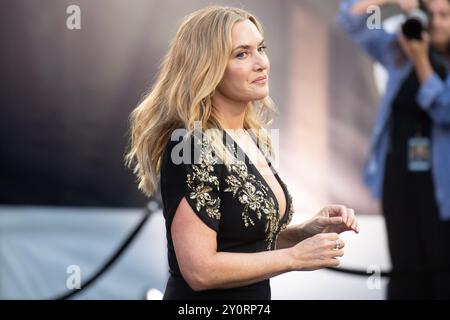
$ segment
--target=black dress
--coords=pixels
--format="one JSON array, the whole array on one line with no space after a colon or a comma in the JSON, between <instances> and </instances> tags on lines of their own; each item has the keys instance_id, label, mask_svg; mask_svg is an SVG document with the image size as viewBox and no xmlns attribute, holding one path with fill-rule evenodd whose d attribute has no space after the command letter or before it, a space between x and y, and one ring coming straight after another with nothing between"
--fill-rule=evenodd
<instances>
[{"instance_id":1,"label":"black dress","mask_svg":"<svg viewBox=\"0 0 450 320\"><path fill-rule=\"evenodd\" d=\"M231 154L236 157L232 163L226 165L215 156L210 140L205 137L195 140L192 136L168 141L161 164L161 190L166 228L169 269L170 274L163 299L270 299L271 295L269 279L253 284L237 288L196 291L192 290L182 276L176 258L171 235L171 223L180 202L184 196L192 209L205 224L217 233L217 251L228 252L253 253L275 249L277 236L291 221L293 212L292 199L283 183L271 164L267 161L284 192L286 200L286 211L280 220L277 199L261 174L236 142L224 131L222 141ZM198 160L192 163L188 158Z\"/></svg>"}]
</instances>

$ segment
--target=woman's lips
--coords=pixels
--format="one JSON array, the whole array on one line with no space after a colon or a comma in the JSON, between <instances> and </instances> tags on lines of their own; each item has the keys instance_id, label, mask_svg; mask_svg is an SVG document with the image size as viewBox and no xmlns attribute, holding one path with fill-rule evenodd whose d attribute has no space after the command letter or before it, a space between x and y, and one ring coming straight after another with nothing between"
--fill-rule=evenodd
<instances>
[{"instance_id":1,"label":"woman's lips","mask_svg":"<svg viewBox=\"0 0 450 320\"><path fill-rule=\"evenodd\" d=\"M268 78L266 77L262 77L258 78L251 83L261 84L265 84L267 82Z\"/></svg>"}]
</instances>

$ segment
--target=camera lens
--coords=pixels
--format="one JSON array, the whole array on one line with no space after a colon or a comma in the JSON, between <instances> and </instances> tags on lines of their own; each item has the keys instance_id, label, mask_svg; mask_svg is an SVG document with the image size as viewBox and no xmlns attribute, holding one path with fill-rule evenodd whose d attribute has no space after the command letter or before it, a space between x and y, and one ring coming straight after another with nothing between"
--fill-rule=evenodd
<instances>
[{"instance_id":1,"label":"camera lens","mask_svg":"<svg viewBox=\"0 0 450 320\"><path fill-rule=\"evenodd\" d=\"M406 21L402 26L402 31L406 38L410 39L414 39L421 40L422 38L422 32L428 28L428 16L424 11L420 10L415 10L410 12Z\"/></svg>"}]
</instances>

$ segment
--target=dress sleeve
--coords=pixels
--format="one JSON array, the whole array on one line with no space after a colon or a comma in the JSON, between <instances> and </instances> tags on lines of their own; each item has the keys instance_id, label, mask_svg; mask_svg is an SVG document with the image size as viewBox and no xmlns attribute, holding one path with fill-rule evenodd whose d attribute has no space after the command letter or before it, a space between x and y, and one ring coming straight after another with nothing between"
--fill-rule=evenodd
<instances>
[{"instance_id":1,"label":"dress sleeve","mask_svg":"<svg viewBox=\"0 0 450 320\"><path fill-rule=\"evenodd\" d=\"M215 231L218 232L221 215L221 210L220 184L222 167L214 153L210 144L206 138L200 139L196 139L191 136L175 143L170 143L171 146L165 156L165 164L166 168L161 171L161 186L172 201L173 215L183 197L185 198L196 215L209 227Z\"/></svg>"}]
</instances>

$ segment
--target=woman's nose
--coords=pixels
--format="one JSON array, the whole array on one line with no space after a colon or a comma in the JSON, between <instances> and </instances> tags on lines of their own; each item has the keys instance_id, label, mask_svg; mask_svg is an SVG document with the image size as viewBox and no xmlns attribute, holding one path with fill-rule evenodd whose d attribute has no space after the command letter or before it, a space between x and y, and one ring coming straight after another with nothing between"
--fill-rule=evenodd
<instances>
[{"instance_id":1,"label":"woman's nose","mask_svg":"<svg viewBox=\"0 0 450 320\"><path fill-rule=\"evenodd\" d=\"M264 70L268 68L268 61L267 57L263 55L258 53L255 63L255 69L260 70Z\"/></svg>"}]
</instances>

